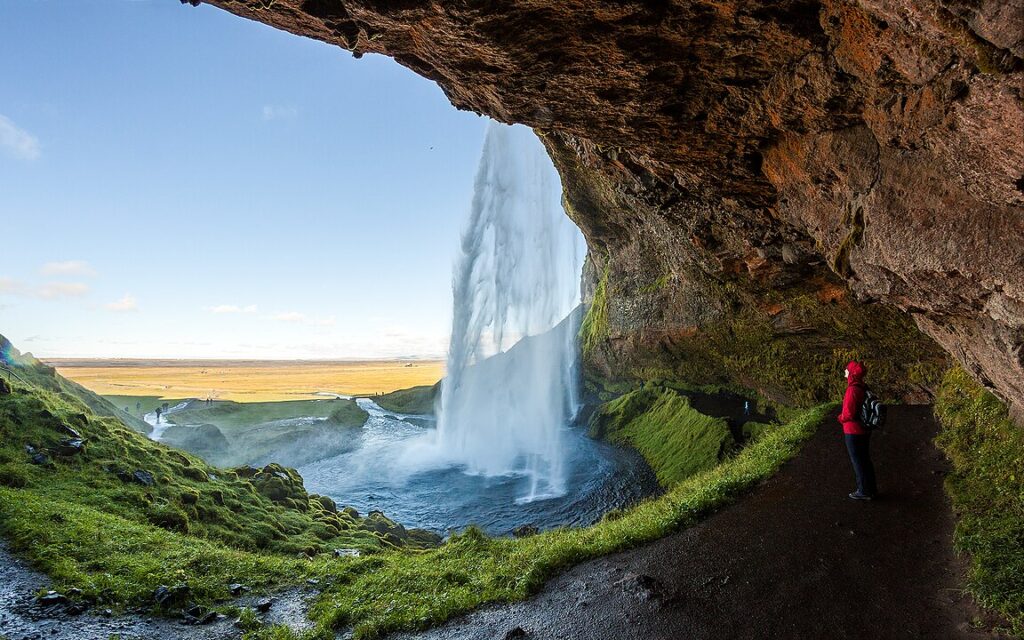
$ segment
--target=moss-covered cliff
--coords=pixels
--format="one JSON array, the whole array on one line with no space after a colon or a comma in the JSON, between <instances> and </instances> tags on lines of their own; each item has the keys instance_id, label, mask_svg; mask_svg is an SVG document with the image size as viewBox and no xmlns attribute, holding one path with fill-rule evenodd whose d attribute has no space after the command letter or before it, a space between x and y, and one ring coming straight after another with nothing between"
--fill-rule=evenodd
<instances>
[{"instance_id":1,"label":"moss-covered cliff","mask_svg":"<svg viewBox=\"0 0 1024 640\"><path fill-rule=\"evenodd\" d=\"M840 350L876 357L840 317L807 319L807 300L835 299L851 308L880 302L856 315L883 330L903 311L981 383L1017 407L1024 407L1024 146L1018 133L1024 128L1024 19L1016 2L959 0L707 2L384 2L377 0L210 0L229 11L362 54L383 53L439 84L455 106L534 127L542 136L563 178L568 211L584 231L594 260L593 283L606 282L601 334L609 338L591 361L598 370L626 376L646 366L675 368L708 337L720 349L722 335L754 339L806 355L816 372L835 366ZM900 334L911 343L908 357L895 353L875 370L902 368L925 381L936 350L901 321ZM771 391L763 369L746 371L745 379ZM804 388L793 399L803 401L824 391ZM721 377L722 371L700 368L697 378ZM893 392L914 391L899 381Z\"/></svg>"}]
</instances>

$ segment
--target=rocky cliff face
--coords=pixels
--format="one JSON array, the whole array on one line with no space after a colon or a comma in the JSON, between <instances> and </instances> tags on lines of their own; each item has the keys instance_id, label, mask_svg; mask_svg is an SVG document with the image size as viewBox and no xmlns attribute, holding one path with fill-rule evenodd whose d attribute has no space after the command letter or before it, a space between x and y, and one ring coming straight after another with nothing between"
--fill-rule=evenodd
<instances>
[{"instance_id":1,"label":"rocky cliff face","mask_svg":"<svg viewBox=\"0 0 1024 640\"><path fill-rule=\"evenodd\" d=\"M721 350L750 337L735 320L757 328L757 341L783 339L824 367L859 349L844 319L852 314L870 326L898 326L897 308L1019 412L1024 410L1024 12L1022 0L900 0L723 2L552 0L430 2L413 0L211 0L228 11L346 48L355 54L382 53L438 83L457 107L532 126L541 133L564 179L568 209L589 240L592 291L602 294L602 315L591 323L590 362L608 374L677 370L682 359L703 352L708 332ZM934 346L915 337L908 357L933 358Z\"/></svg>"}]
</instances>

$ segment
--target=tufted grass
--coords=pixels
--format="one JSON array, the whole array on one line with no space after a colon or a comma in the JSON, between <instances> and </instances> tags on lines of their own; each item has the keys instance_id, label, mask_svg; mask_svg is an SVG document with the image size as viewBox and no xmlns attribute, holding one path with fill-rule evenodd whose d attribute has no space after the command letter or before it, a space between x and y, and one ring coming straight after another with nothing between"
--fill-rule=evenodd
<instances>
[{"instance_id":1,"label":"tufted grass","mask_svg":"<svg viewBox=\"0 0 1024 640\"><path fill-rule=\"evenodd\" d=\"M947 373L938 391L934 410L943 428L936 442L952 462L953 471L947 479L946 486L958 518L955 534L955 543L959 551L970 554L971 564L968 587L979 603L1006 616L1015 635L1024 637L1024 431L1009 419L1005 405L975 382L962 369L954 369Z\"/></svg>"}]
</instances>

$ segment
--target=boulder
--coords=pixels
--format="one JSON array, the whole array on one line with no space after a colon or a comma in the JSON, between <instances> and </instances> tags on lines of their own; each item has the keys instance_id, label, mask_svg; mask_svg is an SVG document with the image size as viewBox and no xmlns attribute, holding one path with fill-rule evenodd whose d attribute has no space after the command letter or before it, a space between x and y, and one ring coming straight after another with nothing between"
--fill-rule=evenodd
<instances>
[{"instance_id":1,"label":"boulder","mask_svg":"<svg viewBox=\"0 0 1024 640\"><path fill-rule=\"evenodd\" d=\"M66 596L53 590L47 592L47 593L36 598L36 602L39 606L46 607L51 607L61 605L67 605L70 601Z\"/></svg>"},{"instance_id":2,"label":"boulder","mask_svg":"<svg viewBox=\"0 0 1024 640\"><path fill-rule=\"evenodd\" d=\"M38 452L31 456L31 463L35 465L44 466L50 464L51 462L50 458L46 455Z\"/></svg>"},{"instance_id":3,"label":"boulder","mask_svg":"<svg viewBox=\"0 0 1024 640\"><path fill-rule=\"evenodd\" d=\"M0 395L7 395L11 393L11 388L7 381L0 377Z\"/></svg>"},{"instance_id":4,"label":"boulder","mask_svg":"<svg viewBox=\"0 0 1024 640\"><path fill-rule=\"evenodd\" d=\"M190 588L185 584L179 584L170 587L163 585L158 586L153 594L153 600L157 606L168 608L172 607L181 606L185 604L190 593Z\"/></svg>"},{"instance_id":5,"label":"boulder","mask_svg":"<svg viewBox=\"0 0 1024 640\"><path fill-rule=\"evenodd\" d=\"M59 456L68 457L83 453L85 448L85 441L79 438L73 438L61 441L54 449L54 452Z\"/></svg>"},{"instance_id":6,"label":"boulder","mask_svg":"<svg viewBox=\"0 0 1024 640\"><path fill-rule=\"evenodd\" d=\"M131 481L132 481L144 486L152 486L156 483L154 477L151 472L143 470L136 470L131 475Z\"/></svg>"},{"instance_id":7,"label":"boulder","mask_svg":"<svg viewBox=\"0 0 1024 640\"><path fill-rule=\"evenodd\" d=\"M338 548L333 550L333 556L337 558L346 557L359 557L361 554L358 549L350 548Z\"/></svg>"},{"instance_id":8,"label":"boulder","mask_svg":"<svg viewBox=\"0 0 1024 640\"><path fill-rule=\"evenodd\" d=\"M531 525L523 525L518 527L517 527L512 531L512 535L517 538L523 538L535 535L539 533L539 529L535 526Z\"/></svg>"}]
</instances>

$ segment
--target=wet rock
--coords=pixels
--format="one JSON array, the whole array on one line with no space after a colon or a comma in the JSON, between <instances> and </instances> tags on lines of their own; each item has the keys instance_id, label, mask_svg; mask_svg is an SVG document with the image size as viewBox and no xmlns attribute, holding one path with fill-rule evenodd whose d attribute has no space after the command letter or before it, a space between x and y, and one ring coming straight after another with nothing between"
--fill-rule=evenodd
<instances>
[{"instance_id":1,"label":"wet rock","mask_svg":"<svg viewBox=\"0 0 1024 640\"><path fill-rule=\"evenodd\" d=\"M334 500L327 496L314 495L310 497L317 501L322 506L324 510L330 513L337 513L338 509Z\"/></svg>"},{"instance_id":2,"label":"wet rock","mask_svg":"<svg viewBox=\"0 0 1024 640\"><path fill-rule=\"evenodd\" d=\"M154 592L153 599L156 604L161 607L169 608L183 605L186 601L190 592L190 588L184 584L180 584L170 587L163 585L158 586Z\"/></svg>"},{"instance_id":3,"label":"wet rock","mask_svg":"<svg viewBox=\"0 0 1024 640\"><path fill-rule=\"evenodd\" d=\"M523 525L518 527L517 527L512 531L512 535L517 538L523 538L535 535L539 533L539 529L535 526L531 525Z\"/></svg>"},{"instance_id":4,"label":"wet rock","mask_svg":"<svg viewBox=\"0 0 1024 640\"><path fill-rule=\"evenodd\" d=\"M351 548L338 548L333 550L333 556L337 558L346 557L359 557L361 552L357 549Z\"/></svg>"},{"instance_id":5,"label":"wet rock","mask_svg":"<svg viewBox=\"0 0 1024 640\"><path fill-rule=\"evenodd\" d=\"M61 441L54 449L56 455L64 457L69 457L83 453L85 448L84 440L76 438Z\"/></svg>"},{"instance_id":6,"label":"wet rock","mask_svg":"<svg viewBox=\"0 0 1024 640\"><path fill-rule=\"evenodd\" d=\"M58 427L58 431L59 431L65 435L69 436L73 439L82 440L81 434L75 429L68 425L64 424L60 424Z\"/></svg>"},{"instance_id":7,"label":"wet rock","mask_svg":"<svg viewBox=\"0 0 1024 640\"><path fill-rule=\"evenodd\" d=\"M503 635L504 640L514 640L528 637L528 632L520 626L516 626L505 633L504 637Z\"/></svg>"},{"instance_id":8,"label":"wet rock","mask_svg":"<svg viewBox=\"0 0 1024 640\"><path fill-rule=\"evenodd\" d=\"M233 583L227 586L231 595L237 597L241 595L245 592L249 590L249 588L239 583Z\"/></svg>"},{"instance_id":9,"label":"wet rock","mask_svg":"<svg viewBox=\"0 0 1024 640\"><path fill-rule=\"evenodd\" d=\"M131 479L132 481L144 486L152 486L156 483L153 474L148 471L142 470L136 470L131 475Z\"/></svg>"},{"instance_id":10,"label":"wet rock","mask_svg":"<svg viewBox=\"0 0 1024 640\"><path fill-rule=\"evenodd\" d=\"M50 458L46 455L42 453L35 453L31 459L31 463L35 465L44 466L50 464L51 462Z\"/></svg>"},{"instance_id":11,"label":"wet rock","mask_svg":"<svg viewBox=\"0 0 1024 640\"><path fill-rule=\"evenodd\" d=\"M274 599L265 599L257 602L254 606L255 610L261 613L265 613L269 611L272 607L274 603Z\"/></svg>"},{"instance_id":12,"label":"wet rock","mask_svg":"<svg viewBox=\"0 0 1024 640\"><path fill-rule=\"evenodd\" d=\"M63 594L51 590L45 594L36 598L36 603L42 607L50 607L69 604L69 599Z\"/></svg>"},{"instance_id":13,"label":"wet rock","mask_svg":"<svg viewBox=\"0 0 1024 640\"><path fill-rule=\"evenodd\" d=\"M342 509L342 513L347 515L354 519L360 519L360 513L354 507L347 506Z\"/></svg>"}]
</instances>

